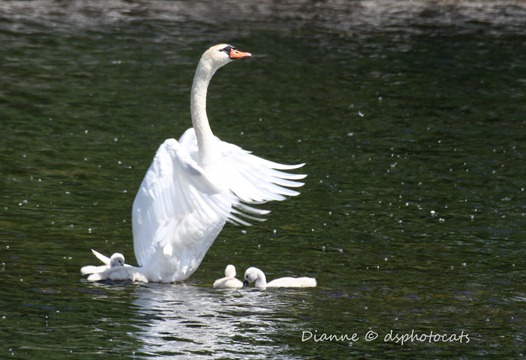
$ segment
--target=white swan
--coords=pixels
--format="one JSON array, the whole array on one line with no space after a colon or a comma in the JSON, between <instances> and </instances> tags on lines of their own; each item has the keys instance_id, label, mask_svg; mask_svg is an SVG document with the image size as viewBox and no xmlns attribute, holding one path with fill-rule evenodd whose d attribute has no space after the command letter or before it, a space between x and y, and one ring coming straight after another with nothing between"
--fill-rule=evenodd
<instances>
[{"instance_id":1,"label":"white swan","mask_svg":"<svg viewBox=\"0 0 526 360\"><path fill-rule=\"evenodd\" d=\"M236 279L236 270L234 265L227 265L224 273L225 277L216 280L213 284L213 288L242 288L243 286L243 282L238 279Z\"/></svg>"},{"instance_id":2,"label":"white swan","mask_svg":"<svg viewBox=\"0 0 526 360\"><path fill-rule=\"evenodd\" d=\"M299 187L304 184L295 180L303 179L306 175L290 174L283 171L299 168L305 164L284 165L262 159L236 146L223 141L213 135L208 120L206 110L206 96L209 83L216 70L233 60L249 57L250 53L238 51L231 45L222 44L211 47L202 56L196 69L191 92L191 113L193 128L188 129L179 140L167 139L159 148L135 198L132 213L132 221L135 255L144 275L152 282L169 282L187 279L197 269L209 248L227 221L237 224L251 225L239 216L254 220L269 212L251 207L246 204L258 204L273 200L283 200L288 196L294 196L300 193L286 187Z\"/></svg>"},{"instance_id":3,"label":"white swan","mask_svg":"<svg viewBox=\"0 0 526 360\"><path fill-rule=\"evenodd\" d=\"M125 264L125 257L120 253L115 253L109 258L92 249L94 255L106 265L100 266L85 266L81 268L81 273L84 275L89 275L87 279L89 281L98 281L110 279L111 280L127 280L144 282L148 282L148 279L141 273L141 269L127 264Z\"/></svg>"},{"instance_id":4,"label":"white swan","mask_svg":"<svg viewBox=\"0 0 526 360\"><path fill-rule=\"evenodd\" d=\"M255 267L251 267L246 270L243 283L244 287L255 281L255 287L260 289L264 289L268 287L286 287L290 288L295 287L316 287L317 283L315 278L303 277L296 278L294 277L285 277L273 280L267 283L265 274L259 269Z\"/></svg>"}]
</instances>

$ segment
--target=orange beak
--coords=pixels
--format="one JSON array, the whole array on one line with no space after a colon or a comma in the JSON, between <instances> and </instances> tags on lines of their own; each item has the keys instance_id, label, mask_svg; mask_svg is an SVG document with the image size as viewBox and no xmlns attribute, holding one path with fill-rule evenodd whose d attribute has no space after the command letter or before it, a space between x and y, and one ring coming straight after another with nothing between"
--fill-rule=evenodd
<instances>
[{"instance_id":1,"label":"orange beak","mask_svg":"<svg viewBox=\"0 0 526 360\"><path fill-rule=\"evenodd\" d=\"M239 59L252 56L251 55L251 53L247 52L243 52L232 48L230 51L229 57L232 59Z\"/></svg>"}]
</instances>

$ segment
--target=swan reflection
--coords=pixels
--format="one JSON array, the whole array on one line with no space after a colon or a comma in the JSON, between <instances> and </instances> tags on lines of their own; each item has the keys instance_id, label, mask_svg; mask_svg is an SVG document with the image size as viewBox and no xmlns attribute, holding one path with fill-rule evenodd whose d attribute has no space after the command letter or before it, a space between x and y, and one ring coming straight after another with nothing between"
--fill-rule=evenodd
<instances>
[{"instance_id":1,"label":"swan reflection","mask_svg":"<svg viewBox=\"0 0 526 360\"><path fill-rule=\"evenodd\" d=\"M135 333L143 345L138 352L145 355L167 356L185 355L227 358L239 357L246 358L275 358L280 353L291 359L290 346L279 340L280 334L300 333L298 319L288 316L290 307L286 293L267 292L256 290L220 290L198 287L187 284L162 285L152 283L136 288L134 303L137 313L136 319L140 330Z\"/></svg>"}]
</instances>

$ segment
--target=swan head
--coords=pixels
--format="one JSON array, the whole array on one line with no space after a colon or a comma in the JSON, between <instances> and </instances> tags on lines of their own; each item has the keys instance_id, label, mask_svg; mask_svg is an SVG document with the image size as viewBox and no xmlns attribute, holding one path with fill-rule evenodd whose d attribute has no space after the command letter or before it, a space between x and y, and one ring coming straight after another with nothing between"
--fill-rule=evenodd
<instances>
[{"instance_id":1,"label":"swan head","mask_svg":"<svg viewBox=\"0 0 526 360\"><path fill-rule=\"evenodd\" d=\"M231 265L227 265L225 269L225 277L230 278L234 278L236 275L236 271L235 266L230 264Z\"/></svg>"},{"instance_id":2,"label":"swan head","mask_svg":"<svg viewBox=\"0 0 526 360\"><path fill-rule=\"evenodd\" d=\"M234 46L227 44L221 44L210 47L207 51L205 51L201 58L201 62L207 63L215 70L227 64L231 61L251 56L251 53L239 51Z\"/></svg>"},{"instance_id":3,"label":"swan head","mask_svg":"<svg viewBox=\"0 0 526 360\"><path fill-rule=\"evenodd\" d=\"M125 263L125 259L123 255L120 253L114 253L110 258L110 268L119 267L123 267Z\"/></svg>"}]
</instances>

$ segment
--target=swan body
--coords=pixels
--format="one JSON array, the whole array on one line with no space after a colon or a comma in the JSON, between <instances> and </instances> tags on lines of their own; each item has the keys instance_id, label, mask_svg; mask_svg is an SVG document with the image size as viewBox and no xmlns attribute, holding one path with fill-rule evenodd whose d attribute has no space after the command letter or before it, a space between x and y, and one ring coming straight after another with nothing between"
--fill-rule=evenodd
<instances>
[{"instance_id":1,"label":"swan body","mask_svg":"<svg viewBox=\"0 0 526 360\"><path fill-rule=\"evenodd\" d=\"M196 69L191 92L191 113L193 128L188 129L179 140L168 139L159 147L134 200L132 212L132 223L135 255L142 272L150 282L171 282L187 279L197 269L207 252L227 221L235 224L250 225L246 219L257 220L269 212L249 206L272 200L283 200L288 196L294 196L300 193L289 188L301 187L303 183L298 181L307 175L291 174L284 171L299 168L305 164L285 165L269 161L253 155L237 146L223 141L213 135L206 115L206 96L209 83L216 70L235 59L250 57L250 53L240 52L230 45L222 44L211 47L203 54Z\"/></svg>"},{"instance_id":2,"label":"swan body","mask_svg":"<svg viewBox=\"0 0 526 360\"><path fill-rule=\"evenodd\" d=\"M267 283L265 274L259 269L255 267L250 267L245 272L243 285L245 287L249 285L249 283L255 282L255 287L260 289L264 289L268 287L284 287L288 288L305 287L316 287L317 283L315 278L303 277L285 277L276 279L271 281Z\"/></svg>"},{"instance_id":3,"label":"swan body","mask_svg":"<svg viewBox=\"0 0 526 360\"><path fill-rule=\"evenodd\" d=\"M115 280L113 281L127 280L144 282L148 282L148 279L141 273L141 269L127 264L125 264L125 257L120 253L115 253L109 258L92 249L94 255L106 265L100 266L85 266L81 268L81 273L84 275L89 275L87 280L90 281Z\"/></svg>"},{"instance_id":4,"label":"swan body","mask_svg":"<svg viewBox=\"0 0 526 360\"><path fill-rule=\"evenodd\" d=\"M236 278L236 270L234 265L227 265L225 269L225 274L224 272L225 277L219 279L214 282L213 285L214 288L242 288L243 286L243 282Z\"/></svg>"}]
</instances>

